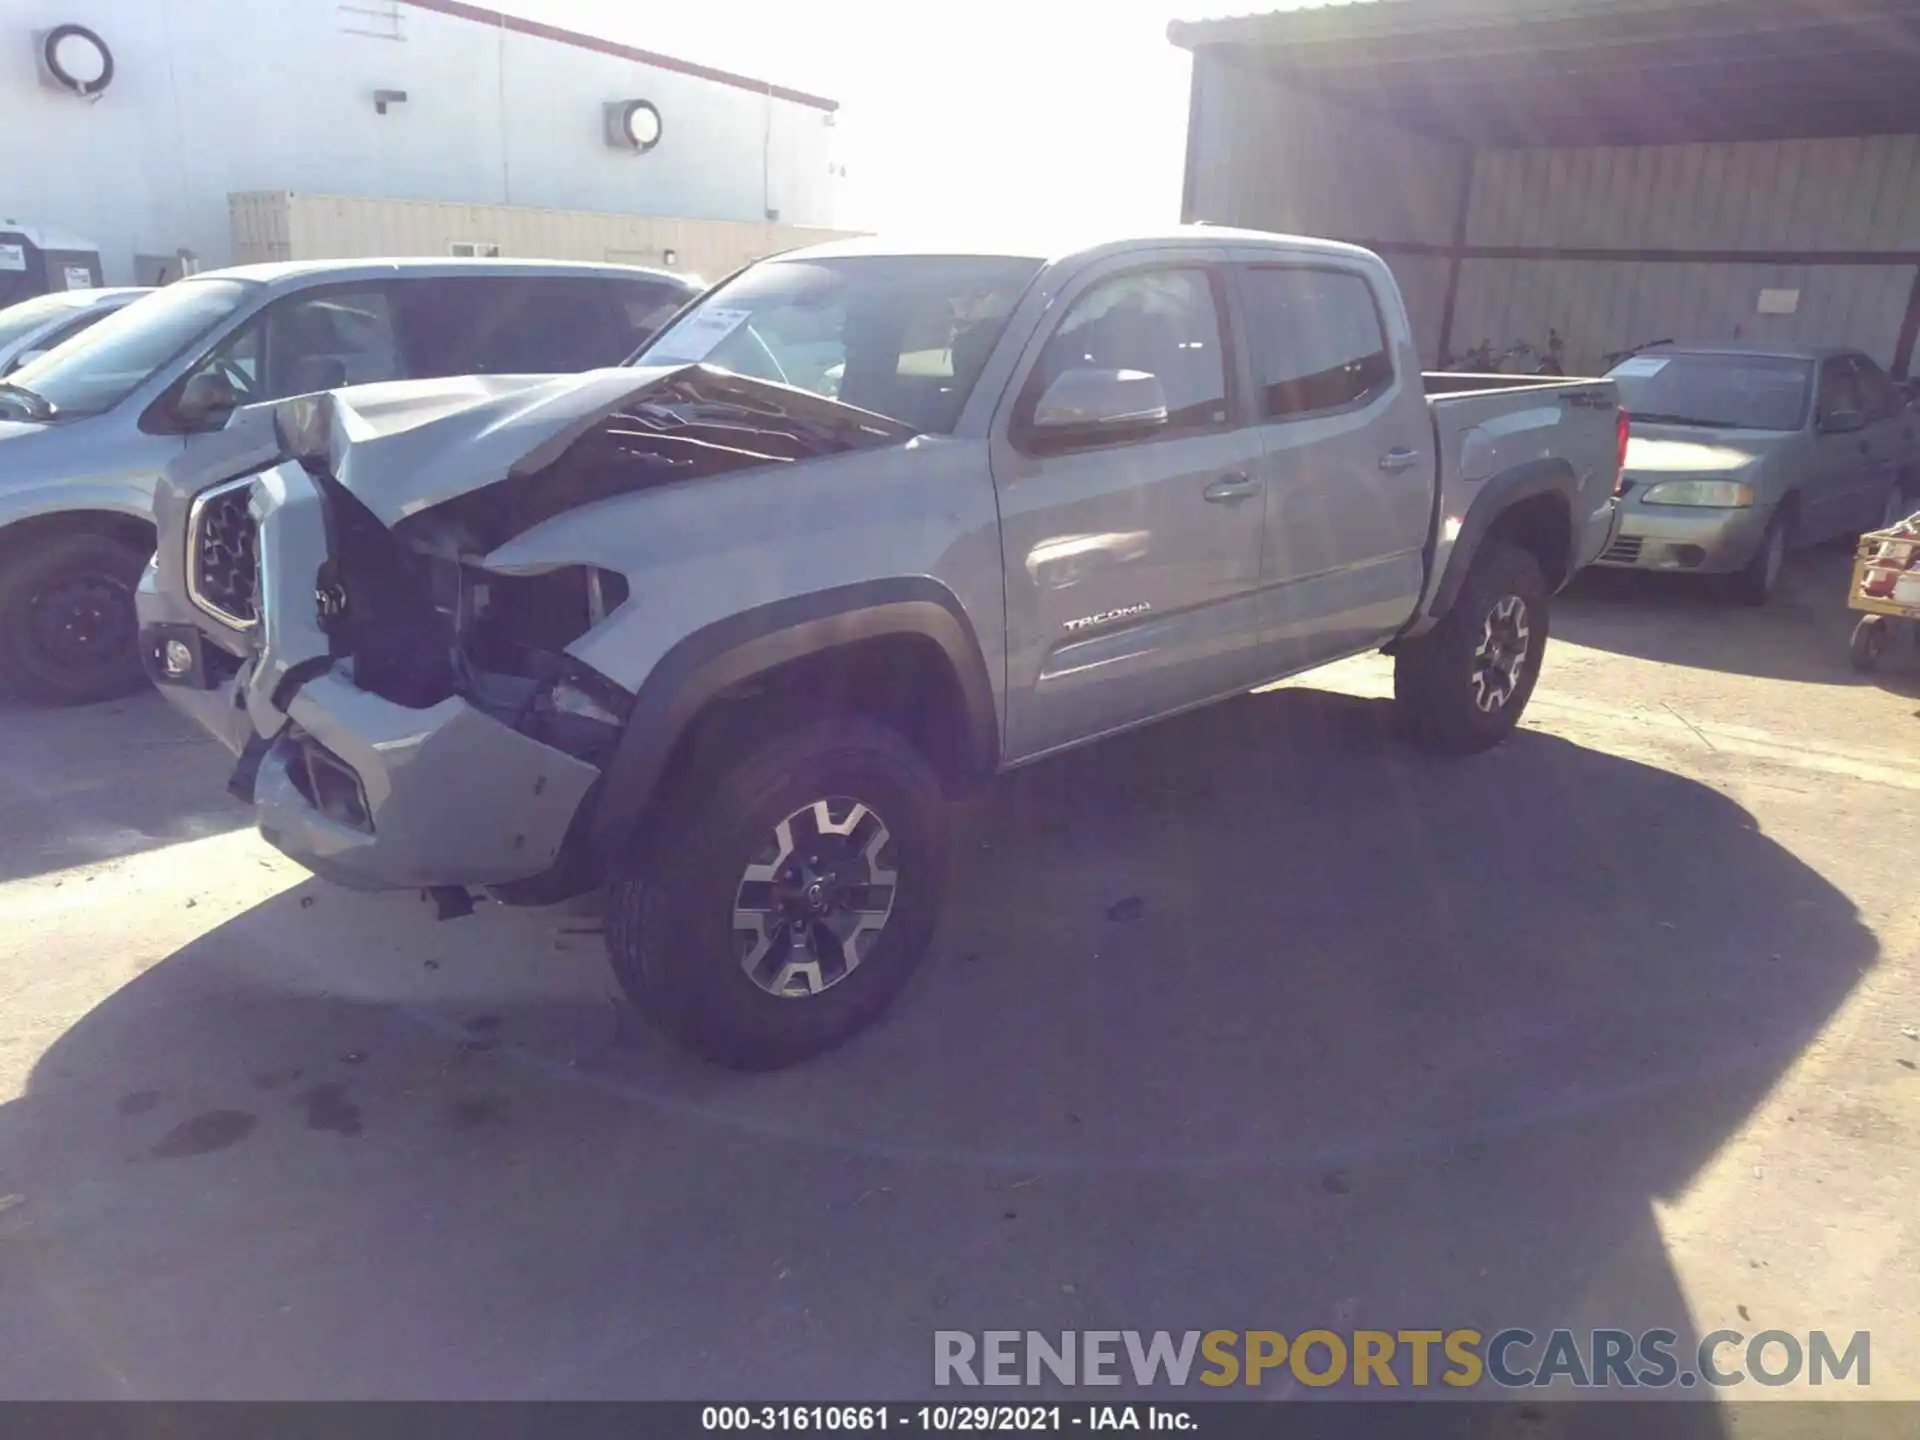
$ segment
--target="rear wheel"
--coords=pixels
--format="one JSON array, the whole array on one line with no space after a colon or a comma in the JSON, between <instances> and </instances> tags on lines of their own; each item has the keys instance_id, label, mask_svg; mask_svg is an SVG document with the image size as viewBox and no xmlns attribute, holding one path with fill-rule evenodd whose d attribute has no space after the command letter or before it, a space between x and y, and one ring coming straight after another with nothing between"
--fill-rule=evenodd
<instances>
[{"instance_id":1,"label":"rear wheel","mask_svg":"<svg viewBox=\"0 0 1920 1440\"><path fill-rule=\"evenodd\" d=\"M1407 643L1395 655L1395 698L1409 736L1426 748L1449 753L1471 753L1494 747L1516 727L1536 684L1548 636L1549 590L1536 559L1527 552L1503 542L1491 541L1475 557L1460 594L1444 619L1428 634Z\"/></svg>"},{"instance_id":2,"label":"rear wheel","mask_svg":"<svg viewBox=\"0 0 1920 1440\"><path fill-rule=\"evenodd\" d=\"M759 1071L791 1065L833 1048L877 1017L908 980L930 942L945 884L945 803L936 777L920 754L893 730L859 717L810 724L748 745L672 803L644 853L631 856L611 881L607 942L613 967L635 1005L666 1033L714 1062Z\"/></svg>"},{"instance_id":3,"label":"rear wheel","mask_svg":"<svg viewBox=\"0 0 1920 1440\"><path fill-rule=\"evenodd\" d=\"M67 705L114 698L138 687L145 680L138 652L134 592L149 552L101 533L74 532L53 535L38 543L12 547L0 561L0 689L21 699Z\"/></svg>"}]
</instances>

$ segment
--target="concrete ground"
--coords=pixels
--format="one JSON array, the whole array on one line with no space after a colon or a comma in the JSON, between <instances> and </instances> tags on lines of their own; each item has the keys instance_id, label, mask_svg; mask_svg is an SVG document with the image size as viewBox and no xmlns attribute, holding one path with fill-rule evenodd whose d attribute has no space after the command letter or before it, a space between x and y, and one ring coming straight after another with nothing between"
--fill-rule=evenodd
<instances>
[{"instance_id":1,"label":"concrete ground","mask_svg":"<svg viewBox=\"0 0 1920 1440\"><path fill-rule=\"evenodd\" d=\"M1691 587L1600 574L1570 595L1525 732L1493 755L1447 764L1407 751L1387 732L1384 662L1369 658L1005 778L966 813L953 898L933 954L895 1012L844 1051L790 1073L743 1078L672 1051L619 1005L590 913L501 911L440 925L414 896L359 897L310 880L253 837L221 791L228 763L151 696L77 712L0 711L0 1394L9 1396L906 1398L930 1392L934 1329L1670 1327L1689 1343L1713 1328L1872 1331L1872 1396L1920 1398L1920 982L1920 653L1871 684L1846 669L1845 554L1804 556L1783 602L1761 613L1727 606ZM1739 1415L1693 1406L1687 1434L1741 1433Z\"/></svg>"}]
</instances>

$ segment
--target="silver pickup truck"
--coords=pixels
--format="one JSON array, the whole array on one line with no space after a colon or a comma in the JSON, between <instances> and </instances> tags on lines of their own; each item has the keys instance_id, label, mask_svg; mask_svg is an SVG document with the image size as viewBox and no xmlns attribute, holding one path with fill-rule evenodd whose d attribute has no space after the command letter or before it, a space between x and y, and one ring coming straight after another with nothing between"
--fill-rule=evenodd
<instances>
[{"instance_id":1,"label":"silver pickup truck","mask_svg":"<svg viewBox=\"0 0 1920 1440\"><path fill-rule=\"evenodd\" d=\"M458 914L476 891L527 904L606 886L611 962L642 1011L699 1052L735 1067L779 1067L830 1047L876 1015L928 947L944 886L944 801L1014 766L1364 650L1388 649L1409 734L1436 750L1475 752L1512 731L1536 681L1554 592L1608 543L1626 426L1610 382L1422 375L1400 295L1379 258L1349 245L1207 228L1113 242L1068 254L907 252L868 240L807 249L753 265L702 298L628 367L560 378L487 378L364 386L248 410L167 473L157 498L159 550L138 594L143 652L154 680L240 756L232 783L272 843L321 874L358 888L422 887Z\"/></svg>"}]
</instances>

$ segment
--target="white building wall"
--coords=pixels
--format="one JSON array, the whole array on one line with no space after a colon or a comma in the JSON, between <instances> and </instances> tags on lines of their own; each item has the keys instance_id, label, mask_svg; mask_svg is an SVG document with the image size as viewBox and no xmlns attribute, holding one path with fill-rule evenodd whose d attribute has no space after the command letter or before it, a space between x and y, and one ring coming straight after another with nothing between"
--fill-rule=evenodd
<instances>
[{"instance_id":1,"label":"white building wall","mask_svg":"<svg viewBox=\"0 0 1920 1440\"><path fill-rule=\"evenodd\" d=\"M3 0L0 17L0 218L78 233L100 243L109 283L131 279L133 255L192 250L210 267L230 259L229 193L272 190L654 214L759 222L775 207L784 223L827 227L833 220L832 129L818 107L412 5L371 0ZM36 72L30 32L64 22L84 24L105 38L117 61L113 85L93 103L43 87ZM663 142L641 157L603 143L604 101L650 99L663 115ZM409 100L378 115L371 98L375 89L406 90Z\"/></svg>"},{"instance_id":2,"label":"white building wall","mask_svg":"<svg viewBox=\"0 0 1920 1440\"><path fill-rule=\"evenodd\" d=\"M458 242L495 247L501 256L606 262L672 269L712 282L751 262L775 252L847 237L851 232L760 222L688 219L542 208L268 192L234 194L231 206L236 263L448 254Z\"/></svg>"}]
</instances>

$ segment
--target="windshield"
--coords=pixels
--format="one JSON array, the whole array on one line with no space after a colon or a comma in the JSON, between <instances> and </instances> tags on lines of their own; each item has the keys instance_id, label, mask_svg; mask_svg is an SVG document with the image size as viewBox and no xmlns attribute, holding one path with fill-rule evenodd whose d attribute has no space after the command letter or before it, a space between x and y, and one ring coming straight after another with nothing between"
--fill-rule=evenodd
<instances>
[{"instance_id":1,"label":"windshield","mask_svg":"<svg viewBox=\"0 0 1920 1440\"><path fill-rule=\"evenodd\" d=\"M1660 354L1637 355L1616 366L1609 377L1616 381L1624 407L1636 422L1795 432L1806 423L1813 375L1812 361L1778 357L1732 354Z\"/></svg>"},{"instance_id":2,"label":"windshield","mask_svg":"<svg viewBox=\"0 0 1920 1440\"><path fill-rule=\"evenodd\" d=\"M1040 260L1003 257L891 256L768 262L752 267L710 295L634 358L636 365L702 363L806 390L901 421L926 434L950 433L1019 295L1041 267Z\"/></svg>"},{"instance_id":3,"label":"windshield","mask_svg":"<svg viewBox=\"0 0 1920 1440\"><path fill-rule=\"evenodd\" d=\"M53 320L77 313L77 309L63 294L36 297L0 310L0 348L5 346L38 330Z\"/></svg>"},{"instance_id":4,"label":"windshield","mask_svg":"<svg viewBox=\"0 0 1920 1440\"><path fill-rule=\"evenodd\" d=\"M241 305L253 287L248 281L193 279L178 282L130 304L11 375L8 381L45 401L61 419L102 413L116 405L162 366L198 340ZM8 402L0 393L0 406Z\"/></svg>"}]
</instances>

